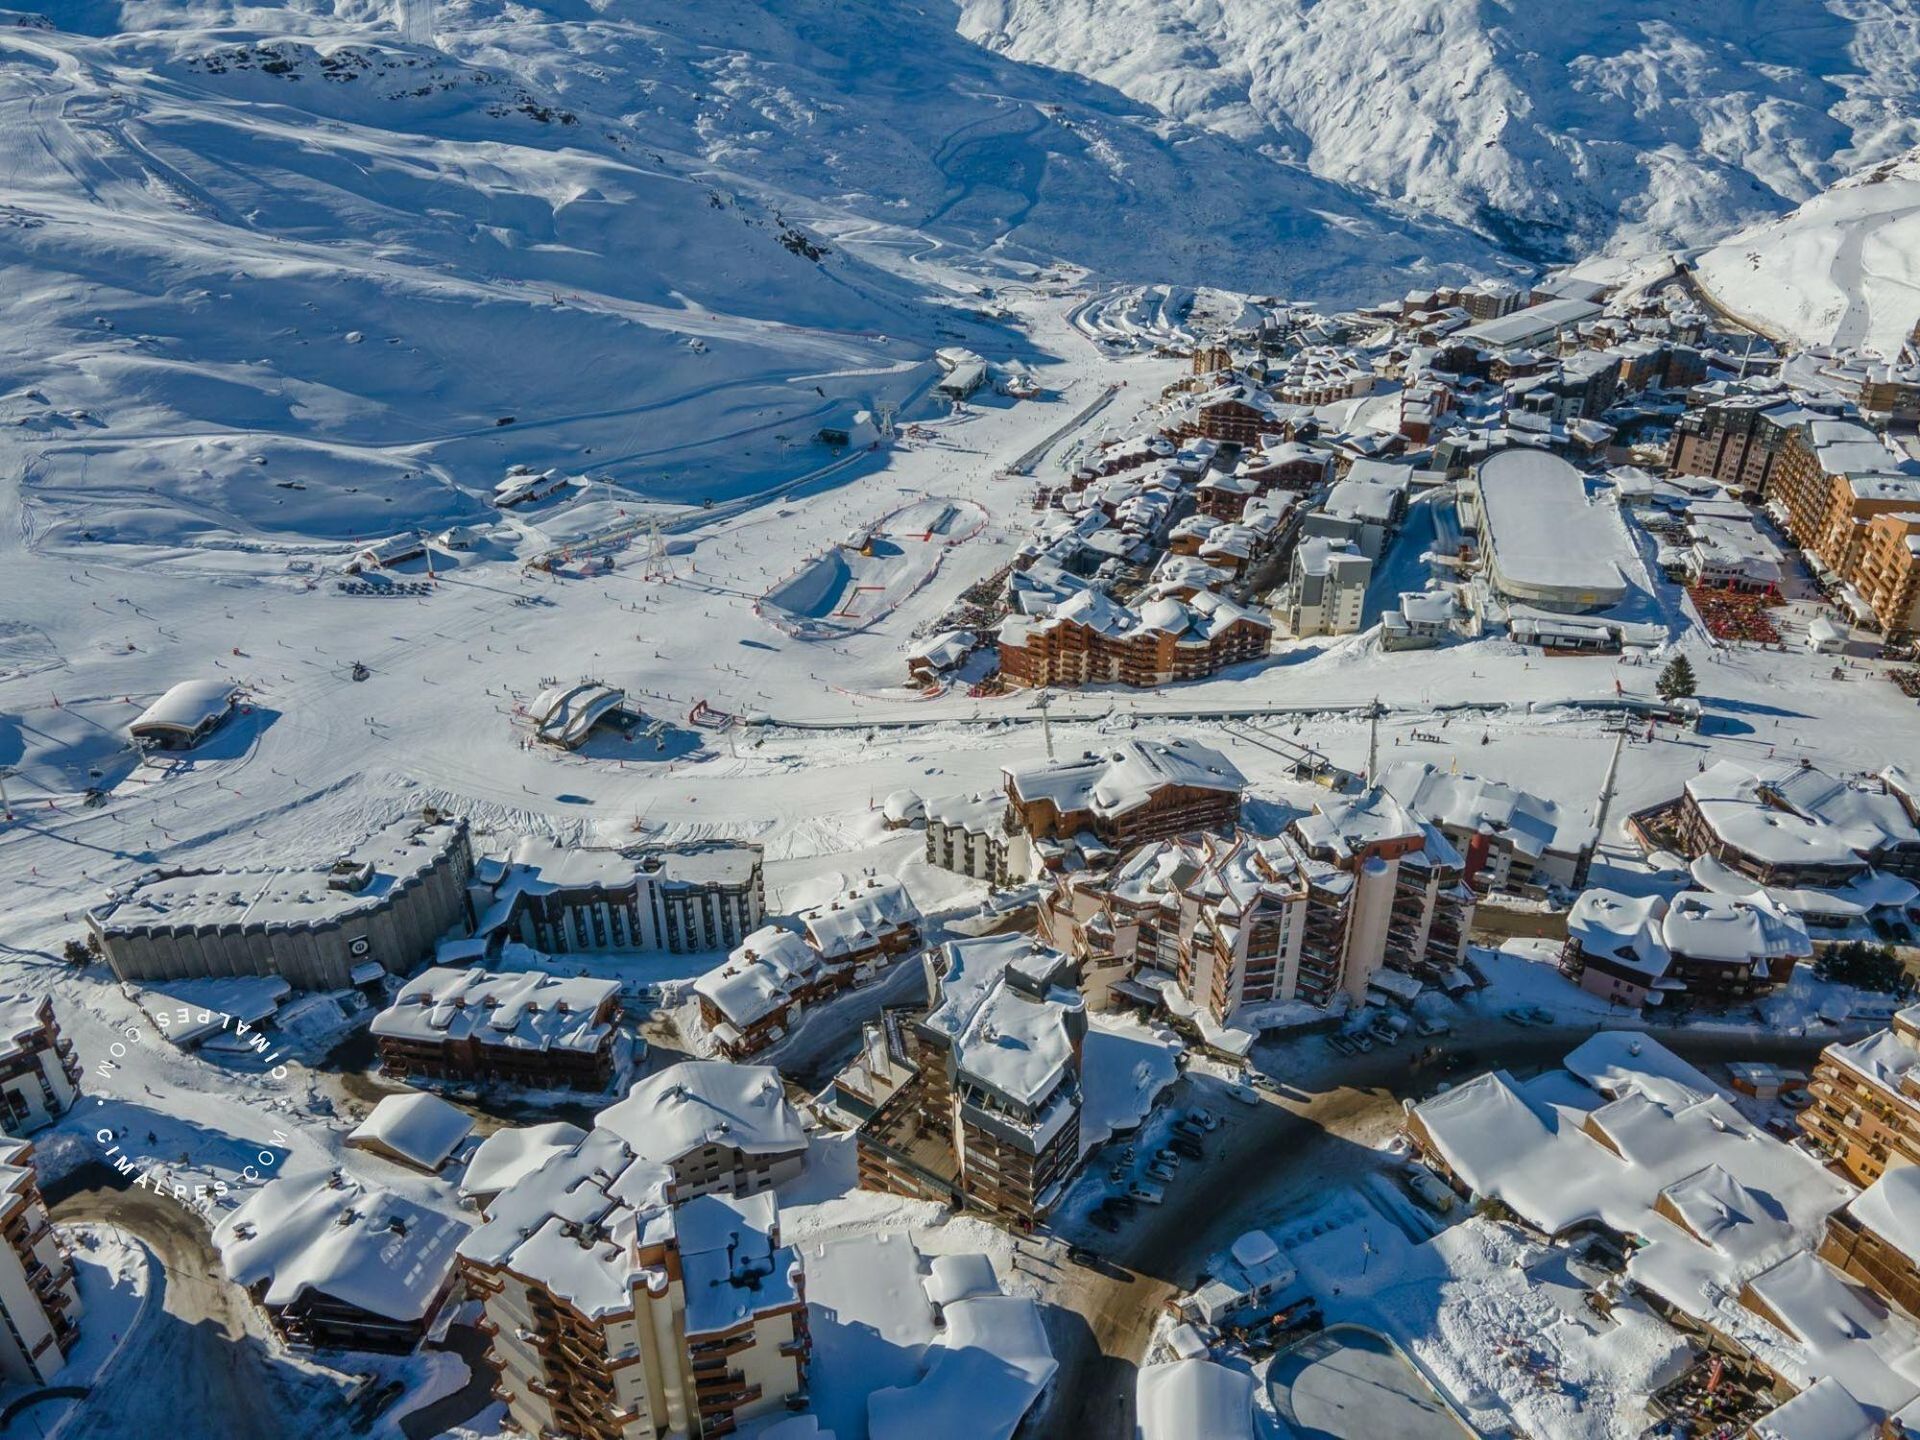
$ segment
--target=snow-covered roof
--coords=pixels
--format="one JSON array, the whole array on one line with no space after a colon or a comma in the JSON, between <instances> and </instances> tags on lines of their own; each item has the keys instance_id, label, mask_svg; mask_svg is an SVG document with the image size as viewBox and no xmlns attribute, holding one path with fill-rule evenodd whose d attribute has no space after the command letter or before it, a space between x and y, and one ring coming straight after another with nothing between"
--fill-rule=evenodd
<instances>
[{"instance_id":1,"label":"snow-covered roof","mask_svg":"<svg viewBox=\"0 0 1920 1440\"><path fill-rule=\"evenodd\" d=\"M473 1117L434 1094L422 1092L384 1096L357 1128L348 1135L346 1144L376 1149L428 1172L437 1172L472 1131Z\"/></svg>"},{"instance_id":2,"label":"snow-covered roof","mask_svg":"<svg viewBox=\"0 0 1920 1440\"><path fill-rule=\"evenodd\" d=\"M776 924L762 927L746 937L719 966L695 979L694 991L711 1002L736 1027L751 1025L780 1008L819 973L821 955L795 930Z\"/></svg>"},{"instance_id":3,"label":"snow-covered roof","mask_svg":"<svg viewBox=\"0 0 1920 1440\"><path fill-rule=\"evenodd\" d=\"M328 865L278 868L158 872L92 913L106 936L182 926L195 928L227 924L312 924L345 919L356 912L386 906L395 890L435 865L465 832L464 820L404 818L382 828ZM339 888L342 877L353 878L357 888ZM370 871L362 878L352 873L363 867Z\"/></svg>"},{"instance_id":4,"label":"snow-covered roof","mask_svg":"<svg viewBox=\"0 0 1920 1440\"><path fill-rule=\"evenodd\" d=\"M595 1124L625 1140L637 1157L666 1164L708 1144L723 1144L753 1155L804 1151L808 1139L799 1117L786 1097L779 1073L775 1068L696 1060L679 1062L639 1081L625 1098L601 1112Z\"/></svg>"},{"instance_id":5,"label":"snow-covered roof","mask_svg":"<svg viewBox=\"0 0 1920 1440\"><path fill-rule=\"evenodd\" d=\"M372 1020L373 1035L434 1043L476 1041L483 1046L549 1053L556 1051L597 1052L614 1032L613 1019L601 1017L603 1008L616 1000L620 987L618 980L562 977L538 970L493 971L479 968L432 967L407 982L387 1009ZM503 952L503 961L537 963L536 952L511 944Z\"/></svg>"},{"instance_id":6,"label":"snow-covered roof","mask_svg":"<svg viewBox=\"0 0 1920 1440\"><path fill-rule=\"evenodd\" d=\"M1474 480L1494 576L1502 591L1524 601L1575 604L1587 609L1612 607L1624 599L1628 589L1618 561L1627 540L1617 516L1589 501L1579 472L1560 456L1533 447L1501 450L1480 463Z\"/></svg>"},{"instance_id":7,"label":"snow-covered roof","mask_svg":"<svg viewBox=\"0 0 1920 1440\"><path fill-rule=\"evenodd\" d=\"M675 1207L673 1218L685 1297L685 1328L689 1340L739 1328L759 1315L800 1305L799 1258L794 1249L779 1244L777 1199L770 1191L748 1196L711 1193L692 1198Z\"/></svg>"},{"instance_id":8,"label":"snow-covered roof","mask_svg":"<svg viewBox=\"0 0 1920 1440\"><path fill-rule=\"evenodd\" d=\"M917 930L922 916L906 889L895 878L866 875L821 903L797 913L796 920L805 930L812 945L823 957L832 960L873 948L905 930Z\"/></svg>"},{"instance_id":9,"label":"snow-covered roof","mask_svg":"<svg viewBox=\"0 0 1920 1440\"><path fill-rule=\"evenodd\" d=\"M238 1021L257 1026L273 1017L292 988L288 981L274 974L186 978L166 981L163 986L141 986L136 1000L172 1043L191 1048Z\"/></svg>"},{"instance_id":10,"label":"snow-covered roof","mask_svg":"<svg viewBox=\"0 0 1920 1440\"><path fill-rule=\"evenodd\" d=\"M1813 767L1784 762L1745 762L1725 758L1687 781L1686 788L1705 822L1722 841L1757 860L1774 864L1818 864L1843 866L1871 856L1884 847L1920 841L1920 835L1898 799L1881 784L1850 782Z\"/></svg>"},{"instance_id":11,"label":"snow-covered roof","mask_svg":"<svg viewBox=\"0 0 1920 1440\"><path fill-rule=\"evenodd\" d=\"M1590 1106L1562 1084L1549 1094L1518 1085L1504 1071L1484 1075L1415 1107L1418 1123L1445 1161L1475 1193L1499 1198L1532 1224L1552 1235L1592 1222L1640 1240L1629 1261L1629 1277L1689 1315L1725 1324L1724 1306L1745 1282L1820 1241L1827 1215L1847 1200L1850 1189L1811 1158L1753 1125L1691 1068L1649 1038L1604 1031L1568 1058L1568 1068L1593 1087Z\"/></svg>"},{"instance_id":12,"label":"snow-covered roof","mask_svg":"<svg viewBox=\"0 0 1920 1440\"><path fill-rule=\"evenodd\" d=\"M227 712L232 703L235 687L231 681L212 679L196 679L178 682L149 705L130 723L129 732L136 736L158 733L191 733Z\"/></svg>"},{"instance_id":13,"label":"snow-covered roof","mask_svg":"<svg viewBox=\"0 0 1920 1440\"><path fill-rule=\"evenodd\" d=\"M460 1180L459 1191L463 1198L496 1195L542 1167L554 1155L572 1148L585 1138L586 1132L569 1122L555 1121L529 1126L503 1128L486 1137L472 1155Z\"/></svg>"},{"instance_id":14,"label":"snow-covered roof","mask_svg":"<svg viewBox=\"0 0 1920 1440\"><path fill-rule=\"evenodd\" d=\"M1879 1415L1861 1404L1839 1380L1825 1376L1754 1424L1750 1433L1754 1440L1876 1440L1882 1434Z\"/></svg>"},{"instance_id":15,"label":"snow-covered roof","mask_svg":"<svg viewBox=\"0 0 1920 1440\"><path fill-rule=\"evenodd\" d=\"M1221 752L1187 739L1167 741L1126 739L1105 755L1089 754L1082 759L1007 767L1004 772L1014 793L1023 804L1046 798L1063 814L1087 810L1102 818L1123 815L1148 803L1156 793L1173 786L1240 793L1246 787L1245 777Z\"/></svg>"},{"instance_id":16,"label":"snow-covered roof","mask_svg":"<svg viewBox=\"0 0 1920 1440\"><path fill-rule=\"evenodd\" d=\"M1443 827L1494 835L1522 854L1536 859L1546 853L1575 854L1596 840L1595 827L1585 816L1564 811L1557 803L1506 784L1468 774L1450 774L1427 762L1403 761L1388 767L1381 777L1382 787L1415 815Z\"/></svg>"},{"instance_id":17,"label":"snow-covered roof","mask_svg":"<svg viewBox=\"0 0 1920 1440\"><path fill-rule=\"evenodd\" d=\"M995 834L1002 833L1007 807L1004 791L930 797L924 802L927 822L973 832Z\"/></svg>"},{"instance_id":18,"label":"snow-covered roof","mask_svg":"<svg viewBox=\"0 0 1920 1440\"><path fill-rule=\"evenodd\" d=\"M383 1187L369 1185L339 1170L290 1173L256 1190L216 1225L212 1237L229 1279L250 1290L263 1285L262 1302L273 1307L289 1305L311 1290L371 1313L401 1322L424 1319L454 1267L457 1246L469 1232L463 1220L431 1211Z\"/></svg>"},{"instance_id":19,"label":"snow-covered roof","mask_svg":"<svg viewBox=\"0 0 1920 1440\"><path fill-rule=\"evenodd\" d=\"M1848 1214L1862 1226L1871 1231L1912 1263L1920 1265L1920 1167L1908 1165L1889 1169L1872 1185L1855 1198L1847 1207Z\"/></svg>"},{"instance_id":20,"label":"snow-covered roof","mask_svg":"<svg viewBox=\"0 0 1920 1440\"><path fill-rule=\"evenodd\" d=\"M557 685L541 691L529 707L528 713L543 741L576 747L597 724L619 710L626 698L624 690L593 680L583 680L573 685Z\"/></svg>"},{"instance_id":21,"label":"snow-covered roof","mask_svg":"<svg viewBox=\"0 0 1920 1440\"><path fill-rule=\"evenodd\" d=\"M1252 1375L1202 1359L1185 1359L1141 1367L1136 1378L1136 1440L1254 1440Z\"/></svg>"},{"instance_id":22,"label":"snow-covered roof","mask_svg":"<svg viewBox=\"0 0 1920 1440\"><path fill-rule=\"evenodd\" d=\"M1631 897L1601 887L1585 890L1572 905L1567 920L1567 931L1589 958L1608 959L1644 974L1650 982L1664 976L1670 967L1671 957L1658 926L1666 904L1659 896Z\"/></svg>"},{"instance_id":23,"label":"snow-covered roof","mask_svg":"<svg viewBox=\"0 0 1920 1440\"><path fill-rule=\"evenodd\" d=\"M955 1062L963 1076L1022 1107L1036 1109L1070 1082L1075 1065L1075 1047L1067 1016L1084 1008L1079 992L1047 983L1067 962L1064 957L1029 936L1016 934L948 942L943 948L938 979L940 999L923 1023L950 1037ZM1020 983L1009 983L1009 975L1018 976Z\"/></svg>"},{"instance_id":24,"label":"snow-covered roof","mask_svg":"<svg viewBox=\"0 0 1920 1440\"><path fill-rule=\"evenodd\" d=\"M1864 1404L1889 1411L1911 1402L1920 1390L1920 1334L1911 1322L1893 1314L1870 1292L1848 1280L1804 1248L1746 1282L1749 1293L1770 1312L1768 1317L1798 1344L1798 1364L1788 1368L1788 1379L1807 1385L1816 1377L1836 1379Z\"/></svg>"},{"instance_id":25,"label":"snow-covered roof","mask_svg":"<svg viewBox=\"0 0 1920 1440\"><path fill-rule=\"evenodd\" d=\"M869 1440L1008 1440L1058 1369L1035 1300L996 1294L959 1300L943 1307L945 1325L940 1342L930 1349L926 1371L914 1385L875 1390L868 1398Z\"/></svg>"},{"instance_id":26,"label":"snow-covered roof","mask_svg":"<svg viewBox=\"0 0 1920 1440\"><path fill-rule=\"evenodd\" d=\"M9 1059L22 1053L28 1041L37 1039L44 1026L43 1012L50 1006L46 996L12 995L0 997L0 1060Z\"/></svg>"},{"instance_id":27,"label":"snow-covered roof","mask_svg":"<svg viewBox=\"0 0 1920 1440\"><path fill-rule=\"evenodd\" d=\"M1372 847L1421 838L1427 829L1387 788L1376 786L1359 795L1315 801L1315 812L1295 818L1293 830L1310 850L1329 853L1337 859L1348 859Z\"/></svg>"}]
</instances>

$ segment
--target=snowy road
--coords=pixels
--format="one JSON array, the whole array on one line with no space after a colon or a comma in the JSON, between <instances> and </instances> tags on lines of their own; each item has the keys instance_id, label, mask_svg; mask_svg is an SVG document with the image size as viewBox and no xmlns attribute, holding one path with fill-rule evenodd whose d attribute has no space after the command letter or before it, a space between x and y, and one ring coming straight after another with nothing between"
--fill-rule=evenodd
<instances>
[{"instance_id":1,"label":"snowy road","mask_svg":"<svg viewBox=\"0 0 1920 1440\"><path fill-rule=\"evenodd\" d=\"M164 1273L128 1346L67 1420L61 1440L120 1440L130 1434L163 1435L170 1440L226 1440L287 1435L289 1416L299 1415L302 1440L325 1440L348 1433L337 1388L274 1357L263 1338L260 1319L245 1295L221 1277L218 1259L198 1218L174 1202L139 1189L81 1191L50 1207L56 1221L108 1221L142 1238L160 1259Z\"/></svg>"}]
</instances>

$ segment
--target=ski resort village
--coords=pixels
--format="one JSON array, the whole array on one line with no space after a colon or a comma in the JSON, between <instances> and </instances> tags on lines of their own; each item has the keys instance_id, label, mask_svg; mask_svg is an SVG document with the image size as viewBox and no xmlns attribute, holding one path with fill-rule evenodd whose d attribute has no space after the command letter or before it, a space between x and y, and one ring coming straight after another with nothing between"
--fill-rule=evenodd
<instances>
[{"instance_id":1,"label":"ski resort village","mask_svg":"<svg viewBox=\"0 0 1920 1440\"><path fill-rule=\"evenodd\" d=\"M1631 130L1635 159L1587 158L1577 205L1505 120L1486 130L1539 185L1372 172L1354 135L1406 148L1394 90L1334 138L1303 96L1282 129L1269 70L1229 61L1240 4L1175 23L1146 0L1068 26L1079 5L268 3L106 1L0 15L0 1436L485 1440L1895 1440L1920 1434L1920 161L1912 21L1822 7L1758 39L1709 139ZM1673 8L1607 2L1546 49L1536 140L1598 133L1548 93L1615 94L1610 34L1665 35L1647 73L1700 75L1735 39L1679 40ZM1466 59L1425 88L1510 86L1510 36L1426 1L1419 37L1368 2L1348 68L1408 66L1442 30ZM1724 157L1796 125L1798 167ZM1495 147L1453 113L1421 145Z\"/></svg>"}]
</instances>

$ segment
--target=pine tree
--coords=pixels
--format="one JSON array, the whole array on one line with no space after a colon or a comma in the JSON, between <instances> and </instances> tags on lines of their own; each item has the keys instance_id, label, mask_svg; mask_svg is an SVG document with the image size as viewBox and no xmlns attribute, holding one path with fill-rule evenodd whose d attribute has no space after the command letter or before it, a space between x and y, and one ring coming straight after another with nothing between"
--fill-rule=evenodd
<instances>
[{"instance_id":1,"label":"pine tree","mask_svg":"<svg viewBox=\"0 0 1920 1440\"><path fill-rule=\"evenodd\" d=\"M1688 658L1683 654L1674 657L1661 672L1657 682L1657 690L1662 698L1669 701L1695 696L1697 689L1697 678Z\"/></svg>"}]
</instances>

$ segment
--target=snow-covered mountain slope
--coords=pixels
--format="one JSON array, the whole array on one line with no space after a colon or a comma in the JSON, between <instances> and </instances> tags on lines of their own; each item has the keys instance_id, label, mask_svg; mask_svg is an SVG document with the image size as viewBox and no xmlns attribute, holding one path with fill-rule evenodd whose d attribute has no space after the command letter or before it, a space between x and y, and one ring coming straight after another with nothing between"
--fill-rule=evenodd
<instances>
[{"instance_id":1,"label":"snow-covered mountain slope","mask_svg":"<svg viewBox=\"0 0 1920 1440\"><path fill-rule=\"evenodd\" d=\"M1699 281L1724 305L1782 336L1804 343L1869 348L1890 359L1920 321L1920 150L1849 177L1781 219L1744 231L1697 257Z\"/></svg>"},{"instance_id":2,"label":"snow-covered mountain slope","mask_svg":"<svg viewBox=\"0 0 1920 1440\"><path fill-rule=\"evenodd\" d=\"M1577 4L1522 0L960 0L963 32L995 51L1097 78L1163 112L1307 163L1316 173L1409 201L1535 255L1564 259L1602 248L1643 249L1704 242L1804 201L1846 173L1920 141L1920 13L1909 0L1590 0Z\"/></svg>"},{"instance_id":3,"label":"snow-covered mountain slope","mask_svg":"<svg viewBox=\"0 0 1920 1440\"><path fill-rule=\"evenodd\" d=\"M156 544L356 538L472 517L508 462L591 470L664 500L695 501L763 486L816 464L789 444L878 400L909 401L931 381L930 349L956 339L1003 357L1027 343L1006 324L957 308L956 275L1026 273L1062 258L1116 278L1218 283L1339 301L1403 289L1407 274L1495 264L1490 246L1452 225L1423 222L1219 135L1176 124L1097 84L988 53L960 35L946 0L718 0L693 8L646 0L226 3L222 0L77 0L36 17L0 11L0 439L16 448L37 535Z\"/></svg>"}]
</instances>

